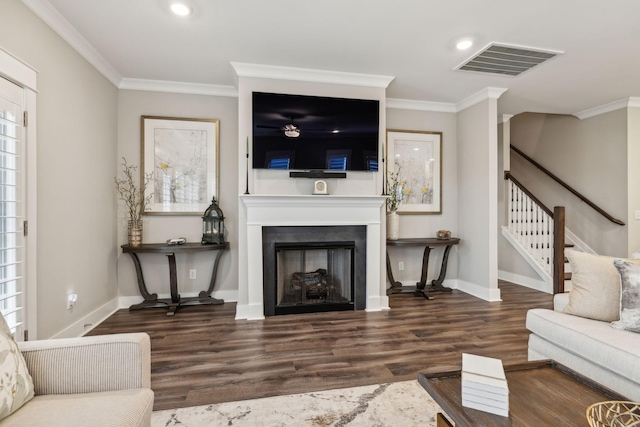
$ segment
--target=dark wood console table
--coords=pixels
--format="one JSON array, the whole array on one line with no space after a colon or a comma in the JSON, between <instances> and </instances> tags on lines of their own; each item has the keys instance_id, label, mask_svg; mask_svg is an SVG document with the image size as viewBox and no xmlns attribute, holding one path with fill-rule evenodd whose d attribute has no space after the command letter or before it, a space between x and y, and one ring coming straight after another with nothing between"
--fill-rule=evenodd
<instances>
[{"instance_id":1,"label":"dark wood console table","mask_svg":"<svg viewBox=\"0 0 640 427\"><path fill-rule=\"evenodd\" d=\"M229 242L222 244L213 244L205 245L198 243L187 243L180 245L152 244L143 244L139 246L121 245L123 253L127 253L132 257L136 271L139 290L144 299L141 303L130 306L130 310L157 307L165 307L169 309L167 316L173 316L178 308L185 305L223 304L224 300L211 297L215 284L220 255L229 247ZM201 291L197 297L191 297L181 298L178 292L177 275L175 253L182 253L205 252L207 251L217 251L214 262L210 283L207 291ZM138 253L148 253L163 254L167 256L169 265L171 298L158 298L157 293L149 294L144 279Z\"/></svg>"},{"instance_id":2,"label":"dark wood console table","mask_svg":"<svg viewBox=\"0 0 640 427\"><path fill-rule=\"evenodd\" d=\"M460 238L449 238L445 239L435 238L404 238L395 240L386 240L387 246L424 246L421 277L420 282L417 282L415 288L402 286L401 282L398 282L394 279L388 251L386 257L386 267L388 279L392 286L387 293L413 293L418 294L428 299L434 299L429 293L438 292L450 292L452 289L442 286L445 277L447 266L449 253L452 247L460 242ZM440 272L438 278L432 281L429 287L426 286L430 249L440 246L445 246Z\"/></svg>"}]
</instances>

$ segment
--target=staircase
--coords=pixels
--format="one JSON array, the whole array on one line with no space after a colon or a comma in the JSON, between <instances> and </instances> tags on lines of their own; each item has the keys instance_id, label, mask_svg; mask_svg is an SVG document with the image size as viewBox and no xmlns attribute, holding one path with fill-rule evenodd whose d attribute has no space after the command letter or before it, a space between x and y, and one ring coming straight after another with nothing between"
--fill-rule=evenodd
<instances>
[{"instance_id":1,"label":"staircase","mask_svg":"<svg viewBox=\"0 0 640 427\"><path fill-rule=\"evenodd\" d=\"M571 275L570 268L564 253L565 249L569 247L586 252L595 253L575 235L565 228L565 218L564 207L558 206L554 207L553 211L545 206L507 171L504 174L507 184L506 196L508 213L507 226L502 227L503 235L518 251L523 257L538 273L543 279L548 289L555 293L563 292L571 288ZM611 222L624 227L624 222L614 217L595 204L516 147L510 145L511 150L518 154L569 192ZM568 243L565 245L565 234L569 235Z\"/></svg>"},{"instance_id":2,"label":"staircase","mask_svg":"<svg viewBox=\"0 0 640 427\"><path fill-rule=\"evenodd\" d=\"M564 259L565 236L564 225L564 207L555 207L553 211L544 205L509 173L505 171L505 178L507 182L507 226L503 228L503 234L540 276L544 281L546 290L555 293L564 291L565 272Z\"/></svg>"}]
</instances>

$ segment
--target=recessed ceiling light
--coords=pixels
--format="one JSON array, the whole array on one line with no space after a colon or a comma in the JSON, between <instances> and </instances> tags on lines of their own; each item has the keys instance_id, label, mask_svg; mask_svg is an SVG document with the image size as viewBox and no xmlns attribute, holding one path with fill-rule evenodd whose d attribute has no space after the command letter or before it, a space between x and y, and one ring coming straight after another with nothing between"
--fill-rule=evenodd
<instances>
[{"instance_id":1,"label":"recessed ceiling light","mask_svg":"<svg viewBox=\"0 0 640 427\"><path fill-rule=\"evenodd\" d=\"M473 43L471 40L465 39L467 40L463 40L459 41L456 45L456 48L459 50L465 50L471 47Z\"/></svg>"},{"instance_id":2,"label":"recessed ceiling light","mask_svg":"<svg viewBox=\"0 0 640 427\"><path fill-rule=\"evenodd\" d=\"M333 132L332 133L336 134L341 132L339 131L341 130L335 129L331 131Z\"/></svg>"},{"instance_id":3,"label":"recessed ceiling light","mask_svg":"<svg viewBox=\"0 0 640 427\"><path fill-rule=\"evenodd\" d=\"M172 12L180 16L186 16L190 14L191 14L192 10L190 7L182 3L172 3L171 8Z\"/></svg>"}]
</instances>

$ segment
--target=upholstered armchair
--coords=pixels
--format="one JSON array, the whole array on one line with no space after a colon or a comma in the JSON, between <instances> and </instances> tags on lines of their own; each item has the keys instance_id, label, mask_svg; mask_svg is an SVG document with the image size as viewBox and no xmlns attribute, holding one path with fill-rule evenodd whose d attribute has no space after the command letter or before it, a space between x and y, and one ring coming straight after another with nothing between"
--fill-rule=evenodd
<instances>
[{"instance_id":1,"label":"upholstered armchair","mask_svg":"<svg viewBox=\"0 0 640 427\"><path fill-rule=\"evenodd\" d=\"M114 426L150 426L154 396L150 386L150 339L146 333L130 333L66 339L44 340L18 343L33 381L35 396L19 409L0 422L0 427L13 426L63 426L67 427Z\"/></svg>"}]
</instances>

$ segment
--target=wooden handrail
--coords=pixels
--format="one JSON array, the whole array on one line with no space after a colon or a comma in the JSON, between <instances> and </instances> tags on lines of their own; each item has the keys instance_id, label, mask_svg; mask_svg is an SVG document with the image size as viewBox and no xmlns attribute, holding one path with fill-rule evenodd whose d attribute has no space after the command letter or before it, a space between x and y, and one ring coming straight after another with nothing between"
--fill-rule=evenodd
<instances>
[{"instance_id":1,"label":"wooden handrail","mask_svg":"<svg viewBox=\"0 0 640 427\"><path fill-rule=\"evenodd\" d=\"M553 211L547 207L538 199L522 184L516 179L511 175L509 171L504 171L504 179L509 179L518 187L530 198L544 211L551 217L553 217Z\"/></svg>"},{"instance_id":2,"label":"wooden handrail","mask_svg":"<svg viewBox=\"0 0 640 427\"><path fill-rule=\"evenodd\" d=\"M516 147L510 144L511 149L535 166L566 189L610 221L616 224L623 226L626 224L622 221L615 218L599 207L576 190L574 189L559 178L534 160Z\"/></svg>"}]
</instances>

